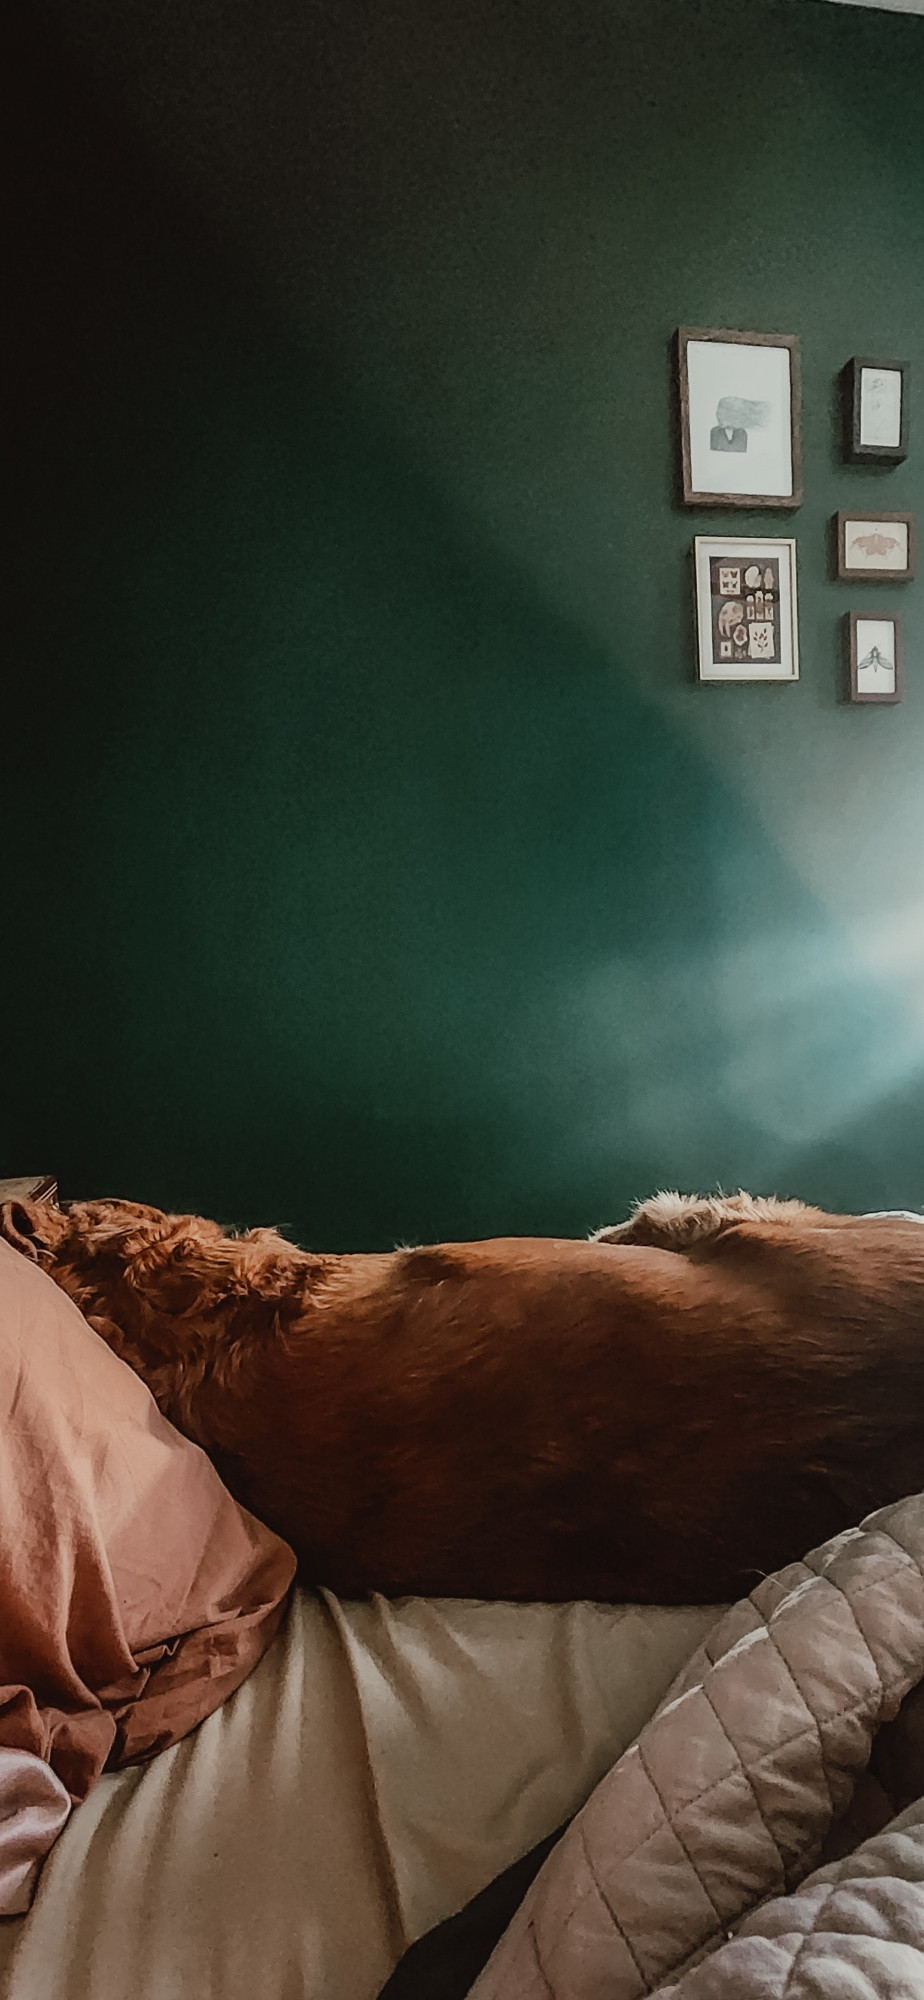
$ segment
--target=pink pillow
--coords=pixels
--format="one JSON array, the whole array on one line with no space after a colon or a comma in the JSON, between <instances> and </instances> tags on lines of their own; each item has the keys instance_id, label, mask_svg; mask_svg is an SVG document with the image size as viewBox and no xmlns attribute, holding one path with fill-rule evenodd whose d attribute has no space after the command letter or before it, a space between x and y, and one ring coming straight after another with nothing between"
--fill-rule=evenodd
<instances>
[{"instance_id":1,"label":"pink pillow","mask_svg":"<svg viewBox=\"0 0 924 2000\"><path fill-rule=\"evenodd\" d=\"M84 1799L102 1770L132 1763L176 1742L224 1702L263 1655L279 1625L296 1564L290 1548L231 1499L207 1457L161 1417L147 1388L90 1328L76 1307L41 1269L0 1240L0 1749L41 1758L60 1782L55 1806L46 1780L32 1790L50 1795L36 1822L35 1856L47 1849L48 1811ZM29 1865L29 1835L15 1799L29 1767L15 1759L0 1765L12 1786L9 1814L0 1781L0 1904L13 1839L18 1888Z\"/></svg>"}]
</instances>

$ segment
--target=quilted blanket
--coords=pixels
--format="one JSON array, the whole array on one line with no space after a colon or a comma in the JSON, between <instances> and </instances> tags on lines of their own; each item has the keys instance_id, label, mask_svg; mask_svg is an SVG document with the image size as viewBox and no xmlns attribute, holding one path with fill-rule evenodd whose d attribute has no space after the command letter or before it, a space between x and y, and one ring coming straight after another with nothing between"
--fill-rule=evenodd
<instances>
[{"instance_id":1,"label":"quilted blanket","mask_svg":"<svg viewBox=\"0 0 924 2000\"><path fill-rule=\"evenodd\" d=\"M924 1766L921 1725L924 1672L924 1494L882 1510L763 1583L715 1626L637 1740L604 1778L553 1851L471 1993L473 2000L729 2000L904 2000L924 1994Z\"/></svg>"}]
</instances>

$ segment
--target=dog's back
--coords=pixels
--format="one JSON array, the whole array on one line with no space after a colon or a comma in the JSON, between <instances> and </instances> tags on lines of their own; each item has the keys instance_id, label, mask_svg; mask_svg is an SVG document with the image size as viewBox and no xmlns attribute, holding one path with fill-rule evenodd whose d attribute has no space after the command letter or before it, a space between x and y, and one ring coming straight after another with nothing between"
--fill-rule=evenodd
<instances>
[{"instance_id":1,"label":"dog's back","mask_svg":"<svg viewBox=\"0 0 924 2000\"><path fill-rule=\"evenodd\" d=\"M405 1448L404 1473L382 1515L380 1561L394 1575L414 1534L413 1494L424 1494L430 1535L442 1509L439 1544L452 1558L460 1592L480 1592L480 1552L491 1539L498 1595L719 1601L885 1502L924 1484L924 1236L912 1225L820 1229L802 1223L742 1225L680 1257L654 1248L611 1250L605 1265L585 1245L519 1241L445 1248L410 1258L388 1287L404 1289L402 1383L377 1382L384 1418L370 1424L387 1464L391 1440Z\"/></svg>"},{"instance_id":2,"label":"dog's back","mask_svg":"<svg viewBox=\"0 0 924 2000\"><path fill-rule=\"evenodd\" d=\"M237 1496L295 1544L305 1575L347 1593L720 1602L874 1507L924 1484L924 1233L916 1223L829 1218L812 1211L745 1219L729 1214L676 1250L653 1244L504 1239L371 1256L312 1258L265 1231L230 1239L213 1225L115 1204L88 1204L57 1222L19 1210L19 1236L150 1384L167 1415L210 1451Z\"/></svg>"}]
</instances>

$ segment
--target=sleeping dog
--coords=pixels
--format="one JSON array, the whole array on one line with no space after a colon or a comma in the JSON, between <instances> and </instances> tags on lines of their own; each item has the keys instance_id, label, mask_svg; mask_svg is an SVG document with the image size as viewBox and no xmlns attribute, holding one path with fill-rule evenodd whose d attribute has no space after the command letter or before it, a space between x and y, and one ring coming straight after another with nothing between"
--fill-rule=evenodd
<instances>
[{"instance_id":1,"label":"sleeping dog","mask_svg":"<svg viewBox=\"0 0 924 2000\"><path fill-rule=\"evenodd\" d=\"M593 1240L509 1239L344 1256L307 1254L267 1228L230 1236L215 1223L121 1200L76 1203L66 1211L17 1200L0 1211L2 1235L46 1269L110 1346L144 1378L164 1414L210 1454L233 1493L295 1547L303 1577L341 1593L670 1603L726 1601L875 1507L924 1485L924 1230L915 1221L828 1216L817 1210L740 1195L712 1201L662 1195Z\"/></svg>"}]
</instances>

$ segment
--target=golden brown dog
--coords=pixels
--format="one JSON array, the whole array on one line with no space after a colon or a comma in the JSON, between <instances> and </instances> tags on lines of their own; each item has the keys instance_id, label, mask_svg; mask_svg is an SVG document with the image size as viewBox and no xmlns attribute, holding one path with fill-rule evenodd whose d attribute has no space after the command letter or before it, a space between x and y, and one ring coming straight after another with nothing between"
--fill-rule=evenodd
<instances>
[{"instance_id":1,"label":"golden brown dog","mask_svg":"<svg viewBox=\"0 0 924 2000\"><path fill-rule=\"evenodd\" d=\"M122 1201L77 1202L67 1212L15 1201L0 1213L2 1234L43 1265L115 1350L144 1377L165 1415L212 1455L233 1493L295 1546L304 1576L340 1591L560 1600L722 1601L886 1501L924 1485L924 1227L907 1219L865 1220L739 1196L713 1202L663 1195L598 1240L510 1239L354 1256L312 1256L265 1229L229 1236L213 1223Z\"/></svg>"}]
</instances>

